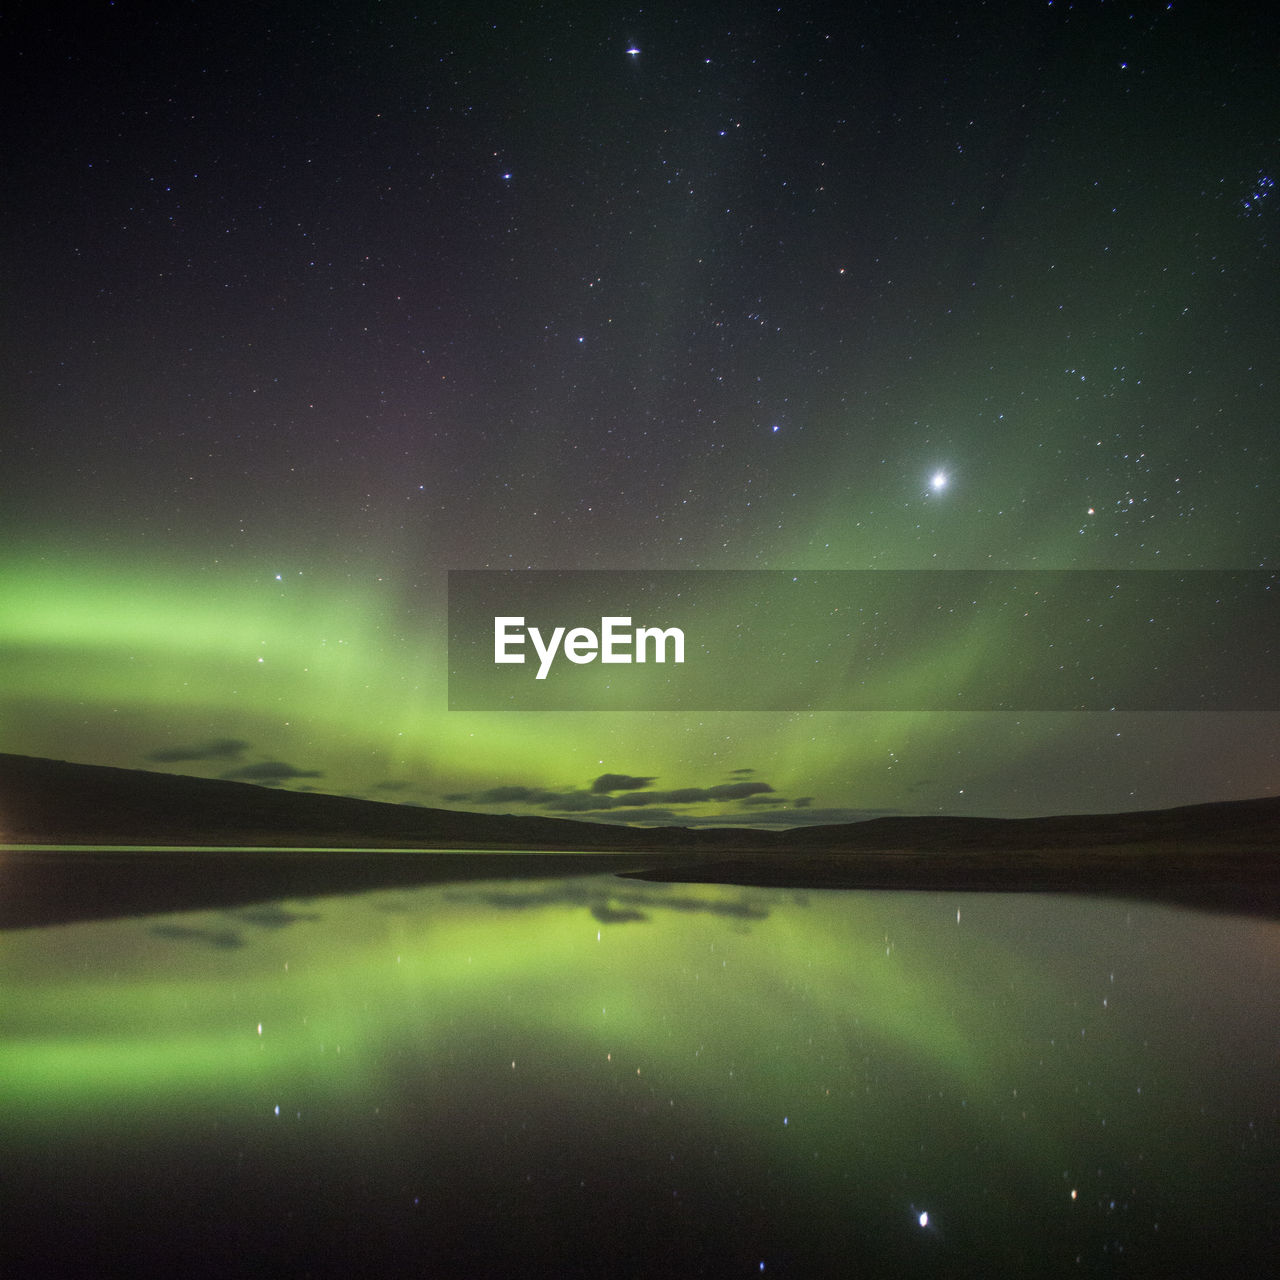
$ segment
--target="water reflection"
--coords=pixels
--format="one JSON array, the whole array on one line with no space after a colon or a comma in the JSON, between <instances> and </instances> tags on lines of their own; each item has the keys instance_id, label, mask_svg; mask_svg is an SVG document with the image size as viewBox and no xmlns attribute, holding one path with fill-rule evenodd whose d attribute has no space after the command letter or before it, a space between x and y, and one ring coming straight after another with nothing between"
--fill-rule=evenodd
<instances>
[{"instance_id":1,"label":"water reflection","mask_svg":"<svg viewBox=\"0 0 1280 1280\"><path fill-rule=\"evenodd\" d=\"M718 894L707 885L700 893L678 892L670 888L632 887L613 878L596 877L541 885L520 884L506 887L485 887L468 890L454 890L445 894L446 900L459 903L472 902L503 910L533 909L551 906L586 907L597 920L608 923L648 920L654 910L683 913L705 913L747 921L765 919L769 913L764 894L738 891Z\"/></svg>"},{"instance_id":2,"label":"water reflection","mask_svg":"<svg viewBox=\"0 0 1280 1280\"><path fill-rule=\"evenodd\" d=\"M583 877L418 888L8 933L0 937L5 1002L0 1089L10 1154L25 1176L5 1190L11 1262L67 1265L89 1248L143 1272L240 1273L246 1255L279 1274L730 1275L911 1274L1247 1274L1273 1251L1279 928L1272 922L1052 896L771 891Z\"/></svg>"}]
</instances>

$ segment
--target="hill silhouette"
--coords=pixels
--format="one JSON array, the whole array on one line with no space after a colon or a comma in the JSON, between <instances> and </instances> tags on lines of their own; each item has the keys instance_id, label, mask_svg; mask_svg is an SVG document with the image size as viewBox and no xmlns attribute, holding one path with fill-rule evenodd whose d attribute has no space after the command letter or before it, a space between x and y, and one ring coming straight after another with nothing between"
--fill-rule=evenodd
<instances>
[{"instance_id":1,"label":"hill silhouette","mask_svg":"<svg viewBox=\"0 0 1280 1280\"><path fill-rule=\"evenodd\" d=\"M10 843L83 844L280 845L407 845L437 848L602 849L635 847L644 837L636 828L534 816L480 814L308 792L294 792L248 783L75 763L0 753L0 838Z\"/></svg>"},{"instance_id":2,"label":"hill silhouette","mask_svg":"<svg viewBox=\"0 0 1280 1280\"><path fill-rule=\"evenodd\" d=\"M26 927L110 916L214 907L401 885L607 872L660 881L753 885L777 888L1038 891L1122 894L1217 909L1280 915L1280 796L1156 810L1014 819L971 817L883 817L857 823L776 831L727 828L639 828L545 817L482 814L272 789L251 784L0 754L0 838L10 846L0 866L0 927ZM16 850L17 845L83 846L80 853Z\"/></svg>"}]
</instances>

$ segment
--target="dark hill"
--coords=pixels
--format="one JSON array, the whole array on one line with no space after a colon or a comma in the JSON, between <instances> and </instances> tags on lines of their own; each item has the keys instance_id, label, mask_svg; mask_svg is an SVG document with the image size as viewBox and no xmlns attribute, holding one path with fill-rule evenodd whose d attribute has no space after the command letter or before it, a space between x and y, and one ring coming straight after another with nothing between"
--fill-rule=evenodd
<instances>
[{"instance_id":1,"label":"dark hill","mask_svg":"<svg viewBox=\"0 0 1280 1280\"><path fill-rule=\"evenodd\" d=\"M273 789L248 783L81 764L0 753L0 838L9 843L74 844L285 845L393 845L443 847L542 849L622 849L655 844L654 834L616 825L532 816L490 815ZM692 838L697 848L722 843L723 832L706 839Z\"/></svg>"},{"instance_id":2,"label":"dark hill","mask_svg":"<svg viewBox=\"0 0 1280 1280\"><path fill-rule=\"evenodd\" d=\"M882 817L858 823L803 828L787 833L790 846L809 849L888 849L930 851L1058 849L1169 841L1242 845L1268 841L1274 848L1280 832L1280 796L1202 804L1157 810L1012 819L976 817Z\"/></svg>"},{"instance_id":3,"label":"dark hill","mask_svg":"<svg viewBox=\"0 0 1280 1280\"><path fill-rule=\"evenodd\" d=\"M74 844L279 845L403 846L539 850L670 850L705 852L741 850L811 852L889 851L927 853L1042 851L1144 845L1228 848L1276 848L1280 835L1280 796L1113 814L1091 814L1012 819L949 816L884 817L854 823L794 828L783 832L728 828L635 828L603 823L525 815L492 815L272 789L254 784L75 763L0 753L0 839L8 843Z\"/></svg>"}]
</instances>

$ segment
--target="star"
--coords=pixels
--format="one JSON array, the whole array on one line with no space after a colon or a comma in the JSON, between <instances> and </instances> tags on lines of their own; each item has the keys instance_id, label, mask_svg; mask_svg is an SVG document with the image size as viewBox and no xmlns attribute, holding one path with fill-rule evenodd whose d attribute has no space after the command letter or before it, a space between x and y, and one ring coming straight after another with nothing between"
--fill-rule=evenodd
<instances>
[{"instance_id":1,"label":"star","mask_svg":"<svg viewBox=\"0 0 1280 1280\"><path fill-rule=\"evenodd\" d=\"M930 482L930 488L935 492L941 492L946 488L949 482L949 478L945 472L939 470L932 475Z\"/></svg>"}]
</instances>

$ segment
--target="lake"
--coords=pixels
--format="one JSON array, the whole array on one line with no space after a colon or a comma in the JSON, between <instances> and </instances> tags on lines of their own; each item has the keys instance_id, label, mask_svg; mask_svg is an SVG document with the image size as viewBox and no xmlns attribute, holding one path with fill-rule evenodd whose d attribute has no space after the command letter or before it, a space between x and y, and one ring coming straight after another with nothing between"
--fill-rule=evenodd
<instances>
[{"instance_id":1,"label":"lake","mask_svg":"<svg viewBox=\"0 0 1280 1280\"><path fill-rule=\"evenodd\" d=\"M498 1276L809 1276L1258 1275L1275 1255L1280 1144L1280 926L1274 920L1066 895L764 890L623 880L581 859L582 874L451 883L0 931L0 1125L3 1129L3 1274Z\"/></svg>"}]
</instances>

